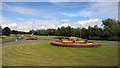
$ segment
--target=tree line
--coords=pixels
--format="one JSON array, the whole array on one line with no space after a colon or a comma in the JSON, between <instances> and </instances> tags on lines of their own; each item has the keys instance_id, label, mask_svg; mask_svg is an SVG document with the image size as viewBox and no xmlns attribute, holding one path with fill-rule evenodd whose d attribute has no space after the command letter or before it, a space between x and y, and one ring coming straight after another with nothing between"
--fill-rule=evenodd
<instances>
[{"instance_id":1,"label":"tree line","mask_svg":"<svg viewBox=\"0 0 120 68\"><path fill-rule=\"evenodd\" d=\"M2 29L2 32L0 32L4 35L10 36L8 35L13 34L31 34L33 33L35 35L43 35L50 36L48 35L63 36L71 36L80 37L86 39L90 39L105 40L119 40L120 34L120 30L119 32L120 27L117 26L120 26L120 21L118 20L113 19L109 18L108 19L102 20L102 27L98 27L98 25L94 25L93 27L89 26L88 28L73 28L69 26L65 27L64 26L56 29L45 29L47 30L43 29L31 30L28 32L19 31L15 30L11 30L9 27L5 27L3 30L0 26L0 29Z\"/></svg>"}]
</instances>

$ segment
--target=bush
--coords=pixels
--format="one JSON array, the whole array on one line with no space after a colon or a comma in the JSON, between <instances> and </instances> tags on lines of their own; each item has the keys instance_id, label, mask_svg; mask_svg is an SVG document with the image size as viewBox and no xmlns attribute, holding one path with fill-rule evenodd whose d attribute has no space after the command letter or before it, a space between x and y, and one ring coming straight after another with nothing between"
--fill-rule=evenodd
<instances>
[{"instance_id":1,"label":"bush","mask_svg":"<svg viewBox=\"0 0 120 68\"><path fill-rule=\"evenodd\" d=\"M8 27L6 27L2 30L3 34L4 35L9 36L11 33L11 29Z\"/></svg>"},{"instance_id":2,"label":"bush","mask_svg":"<svg viewBox=\"0 0 120 68\"><path fill-rule=\"evenodd\" d=\"M90 40L86 41L89 43L94 43L94 41Z\"/></svg>"},{"instance_id":3,"label":"bush","mask_svg":"<svg viewBox=\"0 0 120 68\"><path fill-rule=\"evenodd\" d=\"M120 37L116 36L111 37L107 38L107 40L115 41L119 41L120 39Z\"/></svg>"},{"instance_id":4,"label":"bush","mask_svg":"<svg viewBox=\"0 0 120 68\"><path fill-rule=\"evenodd\" d=\"M26 40L37 40L37 37L36 37L28 36L30 37L25 37Z\"/></svg>"},{"instance_id":5,"label":"bush","mask_svg":"<svg viewBox=\"0 0 120 68\"><path fill-rule=\"evenodd\" d=\"M8 42L15 41L15 37L7 36L3 36L1 37L2 39L3 44L4 42Z\"/></svg>"},{"instance_id":6,"label":"bush","mask_svg":"<svg viewBox=\"0 0 120 68\"><path fill-rule=\"evenodd\" d=\"M68 37L60 36L53 38L56 39L60 39L58 40L66 39L70 39Z\"/></svg>"},{"instance_id":7,"label":"bush","mask_svg":"<svg viewBox=\"0 0 120 68\"><path fill-rule=\"evenodd\" d=\"M89 39L94 40L100 40L102 39L98 36L90 36Z\"/></svg>"}]
</instances>

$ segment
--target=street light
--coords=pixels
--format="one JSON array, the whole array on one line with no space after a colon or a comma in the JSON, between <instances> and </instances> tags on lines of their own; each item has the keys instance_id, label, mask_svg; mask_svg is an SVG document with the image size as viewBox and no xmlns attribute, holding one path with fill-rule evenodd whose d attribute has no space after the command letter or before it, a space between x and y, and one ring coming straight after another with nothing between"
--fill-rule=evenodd
<instances>
[{"instance_id":1,"label":"street light","mask_svg":"<svg viewBox=\"0 0 120 68\"><path fill-rule=\"evenodd\" d=\"M33 20L32 27L32 37L33 35L33 29L34 31L33 26L34 22Z\"/></svg>"},{"instance_id":2,"label":"street light","mask_svg":"<svg viewBox=\"0 0 120 68\"><path fill-rule=\"evenodd\" d=\"M80 25L80 39L81 37L81 23Z\"/></svg>"}]
</instances>

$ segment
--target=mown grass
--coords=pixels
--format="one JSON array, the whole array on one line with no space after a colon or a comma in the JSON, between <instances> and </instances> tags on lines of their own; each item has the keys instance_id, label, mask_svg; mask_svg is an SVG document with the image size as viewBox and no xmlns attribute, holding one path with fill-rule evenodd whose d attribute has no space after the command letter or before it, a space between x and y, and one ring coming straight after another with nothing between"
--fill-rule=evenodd
<instances>
[{"instance_id":1,"label":"mown grass","mask_svg":"<svg viewBox=\"0 0 120 68\"><path fill-rule=\"evenodd\" d=\"M2 46L1 45L3 44L0 44L0 68L2 65Z\"/></svg>"},{"instance_id":2,"label":"mown grass","mask_svg":"<svg viewBox=\"0 0 120 68\"><path fill-rule=\"evenodd\" d=\"M116 45L104 45L104 44L100 47L65 47L53 46L48 42L38 42L30 41L27 41L23 42L15 42L17 43L3 45L3 65L6 66L117 66L118 64L118 46Z\"/></svg>"},{"instance_id":3,"label":"mown grass","mask_svg":"<svg viewBox=\"0 0 120 68\"><path fill-rule=\"evenodd\" d=\"M47 40L51 39L49 40L54 39L58 36L38 36L39 39L47 39L45 40L49 39Z\"/></svg>"},{"instance_id":4,"label":"mown grass","mask_svg":"<svg viewBox=\"0 0 120 68\"><path fill-rule=\"evenodd\" d=\"M49 40L58 39L58 37L63 37L61 36L36 36L40 39L44 39L48 40L51 39ZM85 40L77 37L68 37L69 39L78 40L76 39L81 40Z\"/></svg>"},{"instance_id":5,"label":"mown grass","mask_svg":"<svg viewBox=\"0 0 120 68\"><path fill-rule=\"evenodd\" d=\"M0 36L0 41L5 42L7 42L15 40L15 36L11 35L12 36Z\"/></svg>"}]
</instances>

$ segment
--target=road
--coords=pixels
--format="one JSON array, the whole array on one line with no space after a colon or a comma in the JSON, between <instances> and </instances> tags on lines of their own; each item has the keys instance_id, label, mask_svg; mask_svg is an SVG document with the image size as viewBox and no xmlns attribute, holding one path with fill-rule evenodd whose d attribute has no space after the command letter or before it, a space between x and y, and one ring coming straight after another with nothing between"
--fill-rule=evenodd
<instances>
[{"instance_id":1,"label":"road","mask_svg":"<svg viewBox=\"0 0 120 68\"><path fill-rule=\"evenodd\" d=\"M18 41L16 42L16 41L4 42L2 44L0 40L0 45L9 44L16 43L14 42L18 43L17 42L25 42L29 41L38 42L49 42L54 40L46 39L48 40L44 39L32 40L26 40L22 39L24 40L20 40ZM120 44L118 41L105 41L97 40L93 40L93 41L102 43L103 44L109 44L116 45Z\"/></svg>"},{"instance_id":2,"label":"road","mask_svg":"<svg viewBox=\"0 0 120 68\"><path fill-rule=\"evenodd\" d=\"M116 41L104 41L98 40L94 40L95 42L99 42L103 44L109 44L116 45L120 44L120 42Z\"/></svg>"},{"instance_id":3,"label":"road","mask_svg":"<svg viewBox=\"0 0 120 68\"><path fill-rule=\"evenodd\" d=\"M50 40L46 39L48 40L43 39L33 40L23 40L25 39L17 41L4 42L2 44L0 41L0 44L4 45L17 43L22 42L20 43L25 42L31 42L29 41L34 42L48 42L53 41L55 40Z\"/></svg>"}]
</instances>

